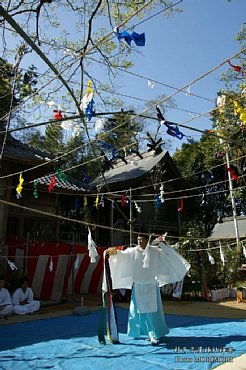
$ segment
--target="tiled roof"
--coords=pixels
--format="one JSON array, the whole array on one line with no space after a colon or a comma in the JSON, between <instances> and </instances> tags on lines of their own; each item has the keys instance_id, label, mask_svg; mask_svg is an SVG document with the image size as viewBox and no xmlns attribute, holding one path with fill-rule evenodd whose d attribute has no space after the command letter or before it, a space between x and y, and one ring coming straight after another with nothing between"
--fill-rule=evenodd
<instances>
[{"instance_id":1,"label":"tiled roof","mask_svg":"<svg viewBox=\"0 0 246 370\"><path fill-rule=\"evenodd\" d=\"M212 231L210 236L208 237L208 241L213 241L225 239L235 239L236 237L235 229L234 220L231 216L230 218L224 218L222 222L215 225ZM246 238L246 216L238 216L237 219L238 229L240 238Z\"/></svg>"},{"instance_id":2,"label":"tiled roof","mask_svg":"<svg viewBox=\"0 0 246 370\"><path fill-rule=\"evenodd\" d=\"M52 156L38 149L36 149L21 142L10 135L8 135L4 149L3 156L4 159L16 159L26 161L38 162L39 163L45 161L49 162L52 158ZM2 147L4 135L0 133L0 151Z\"/></svg>"},{"instance_id":3,"label":"tiled roof","mask_svg":"<svg viewBox=\"0 0 246 370\"><path fill-rule=\"evenodd\" d=\"M68 177L66 181L61 180L57 175L56 177L56 183L54 187L54 189L57 188L67 190L80 191L84 191L87 189L86 185L79 181L70 177ZM51 173L36 179L37 183L40 184L44 185L49 186L52 176L56 175L53 173Z\"/></svg>"},{"instance_id":4,"label":"tiled roof","mask_svg":"<svg viewBox=\"0 0 246 370\"><path fill-rule=\"evenodd\" d=\"M124 158L129 162L126 165L123 161L118 161L114 168L107 171L104 174L107 184L117 184L125 181L134 180L143 176L150 172L164 157L167 153L169 152L165 151L154 157L153 152L149 152L142 154L143 159L141 159L135 154ZM101 175L100 175L89 184L93 187L99 185L103 185L106 183Z\"/></svg>"}]
</instances>

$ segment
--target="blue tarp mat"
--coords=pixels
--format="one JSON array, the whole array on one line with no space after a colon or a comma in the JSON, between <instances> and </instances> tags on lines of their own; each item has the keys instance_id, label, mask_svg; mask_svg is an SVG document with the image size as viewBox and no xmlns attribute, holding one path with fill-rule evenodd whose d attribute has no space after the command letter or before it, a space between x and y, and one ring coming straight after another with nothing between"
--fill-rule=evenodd
<instances>
[{"instance_id":1,"label":"blue tarp mat","mask_svg":"<svg viewBox=\"0 0 246 370\"><path fill-rule=\"evenodd\" d=\"M190 369L209 370L223 363L233 361L233 358L241 355L246 352L246 320L210 318L186 316L166 315L166 322L170 329L170 333L166 337L165 341L157 346L151 346L146 339L135 340L126 336L127 319L128 311L122 308L117 308L120 336L120 344L114 345L109 343L105 346L98 343L97 334L100 313L97 311L85 316L71 316L31 321L24 323L13 324L0 327L0 369L12 370L43 369L68 370L97 370L112 369L145 370L166 369L173 370Z\"/></svg>"}]
</instances>

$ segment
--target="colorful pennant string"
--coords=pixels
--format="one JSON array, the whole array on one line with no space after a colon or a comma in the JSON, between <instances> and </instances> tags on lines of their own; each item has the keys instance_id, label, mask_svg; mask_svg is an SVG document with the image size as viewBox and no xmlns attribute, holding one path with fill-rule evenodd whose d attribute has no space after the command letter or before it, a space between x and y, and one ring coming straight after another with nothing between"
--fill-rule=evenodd
<instances>
[{"instance_id":1,"label":"colorful pennant string","mask_svg":"<svg viewBox=\"0 0 246 370\"><path fill-rule=\"evenodd\" d=\"M185 96L189 96L191 91L189 90L191 89L190 84L187 89L185 94L187 95Z\"/></svg>"},{"instance_id":2,"label":"colorful pennant string","mask_svg":"<svg viewBox=\"0 0 246 370\"><path fill-rule=\"evenodd\" d=\"M212 265L215 264L215 261L211 254L208 252L208 255L209 261Z\"/></svg>"},{"instance_id":3,"label":"colorful pennant string","mask_svg":"<svg viewBox=\"0 0 246 370\"><path fill-rule=\"evenodd\" d=\"M168 134L179 139L180 140L182 140L185 135L179 130L178 126L174 126L176 127L170 125L167 130L166 133L167 131L167 135Z\"/></svg>"},{"instance_id":4,"label":"colorful pennant string","mask_svg":"<svg viewBox=\"0 0 246 370\"><path fill-rule=\"evenodd\" d=\"M94 125L95 131L98 132L103 130L105 126L105 119L101 118L100 118L97 120L96 121Z\"/></svg>"},{"instance_id":5,"label":"colorful pennant string","mask_svg":"<svg viewBox=\"0 0 246 370\"><path fill-rule=\"evenodd\" d=\"M160 187L160 195L161 203L164 203L165 202L164 195L164 184L162 183Z\"/></svg>"},{"instance_id":6,"label":"colorful pennant string","mask_svg":"<svg viewBox=\"0 0 246 370\"><path fill-rule=\"evenodd\" d=\"M84 112L86 117L87 117L89 121L90 121L93 116L94 118L96 114L95 112L94 103L95 105L94 100L92 97L91 101L89 101L87 106L86 107Z\"/></svg>"},{"instance_id":7,"label":"colorful pennant string","mask_svg":"<svg viewBox=\"0 0 246 370\"><path fill-rule=\"evenodd\" d=\"M47 105L50 107L48 108L51 108L55 105L57 104L53 101L49 101L48 103L47 101Z\"/></svg>"},{"instance_id":8,"label":"colorful pennant string","mask_svg":"<svg viewBox=\"0 0 246 370\"><path fill-rule=\"evenodd\" d=\"M128 192L125 192L121 199L122 207L126 207L129 203Z\"/></svg>"},{"instance_id":9,"label":"colorful pennant string","mask_svg":"<svg viewBox=\"0 0 246 370\"><path fill-rule=\"evenodd\" d=\"M62 111L57 110L53 110L54 114L54 118L57 119L62 119L63 117L62 113L60 112Z\"/></svg>"},{"instance_id":10,"label":"colorful pennant string","mask_svg":"<svg viewBox=\"0 0 246 370\"><path fill-rule=\"evenodd\" d=\"M77 254L74 264L74 268L77 269L79 268L80 262L80 256L81 255Z\"/></svg>"},{"instance_id":11,"label":"colorful pennant string","mask_svg":"<svg viewBox=\"0 0 246 370\"><path fill-rule=\"evenodd\" d=\"M153 88L154 88L155 84L153 81L149 80L148 81L147 85L148 83L148 87Z\"/></svg>"},{"instance_id":12,"label":"colorful pennant string","mask_svg":"<svg viewBox=\"0 0 246 370\"><path fill-rule=\"evenodd\" d=\"M48 187L49 192L54 191L54 187L56 183L56 176L55 175L51 177L50 181L49 188Z\"/></svg>"},{"instance_id":13,"label":"colorful pennant string","mask_svg":"<svg viewBox=\"0 0 246 370\"><path fill-rule=\"evenodd\" d=\"M126 31L119 32L118 27L115 27L114 32L116 35L119 41L123 39L124 39L129 46L131 46L131 42L133 41L137 46L145 46L145 33L143 33L139 34L135 32L131 33L131 34Z\"/></svg>"},{"instance_id":14,"label":"colorful pennant string","mask_svg":"<svg viewBox=\"0 0 246 370\"><path fill-rule=\"evenodd\" d=\"M216 104L219 109L219 112L222 113L224 112L224 108L226 103L226 95L222 94L224 95L219 95L217 98Z\"/></svg>"},{"instance_id":15,"label":"colorful pennant string","mask_svg":"<svg viewBox=\"0 0 246 370\"><path fill-rule=\"evenodd\" d=\"M49 271L52 272L53 270L53 258L52 257L50 258Z\"/></svg>"},{"instance_id":16,"label":"colorful pennant string","mask_svg":"<svg viewBox=\"0 0 246 370\"><path fill-rule=\"evenodd\" d=\"M221 242L219 246L220 252L220 257L224 267L225 264L225 259L223 251L221 244Z\"/></svg>"},{"instance_id":17,"label":"colorful pennant string","mask_svg":"<svg viewBox=\"0 0 246 370\"><path fill-rule=\"evenodd\" d=\"M101 208L102 206L104 209L104 198L102 194L100 201Z\"/></svg>"},{"instance_id":18,"label":"colorful pennant string","mask_svg":"<svg viewBox=\"0 0 246 370\"><path fill-rule=\"evenodd\" d=\"M92 82L93 81L89 80L87 86L87 88L85 94L82 99L80 106L81 110L83 110L83 111L85 115L88 119L90 121L92 117L96 116L95 115L94 102L93 96L94 94L92 86Z\"/></svg>"},{"instance_id":19,"label":"colorful pennant string","mask_svg":"<svg viewBox=\"0 0 246 370\"><path fill-rule=\"evenodd\" d=\"M174 126L174 123L170 123L169 121L166 121L159 107L160 106L156 106L157 113L157 117L160 122L160 124L164 124L167 128L167 134L169 134L169 135L177 138L180 140L182 140L186 135L181 132L178 127L179 126Z\"/></svg>"},{"instance_id":20,"label":"colorful pennant string","mask_svg":"<svg viewBox=\"0 0 246 370\"><path fill-rule=\"evenodd\" d=\"M19 183L16 188L16 195L17 199L20 199L22 197L22 193L24 180L22 176L22 173L20 173L19 178Z\"/></svg>"},{"instance_id":21,"label":"colorful pennant string","mask_svg":"<svg viewBox=\"0 0 246 370\"><path fill-rule=\"evenodd\" d=\"M98 256L98 252L97 251L95 242L93 241L90 228L88 226L88 248L90 260L91 263L95 263L96 261L96 257Z\"/></svg>"},{"instance_id":22,"label":"colorful pennant string","mask_svg":"<svg viewBox=\"0 0 246 370\"><path fill-rule=\"evenodd\" d=\"M233 71L240 72L242 71L242 67L238 65L233 65L230 61L229 59L228 61L229 65L235 70Z\"/></svg>"},{"instance_id":23,"label":"colorful pennant string","mask_svg":"<svg viewBox=\"0 0 246 370\"><path fill-rule=\"evenodd\" d=\"M7 260L7 262L9 266L12 271L17 270L18 270L18 269L14 262L12 262L6 258Z\"/></svg>"},{"instance_id":24,"label":"colorful pennant string","mask_svg":"<svg viewBox=\"0 0 246 370\"><path fill-rule=\"evenodd\" d=\"M134 201L134 205L138 213L141 213L142 211L140 207L138 205L136 201Z\"/></svg>"},{"instance_id":25,"label":"colorful pennant string","mask_svg":"<svg viewBox=\"0 0 246 370\"><path fill-rule=\"evenodd\" d=\"M90 178L87 174L86 166L83 166L82 169L82 179L85 184L88 184L90 182Z\"/></svg>"},{"instance_id":26,"label":"colorful pennant string","mask_svg":"<svg viewBox=\"0 0 246 370\"><path fill-rule=\"evenodd\" d=\"M246 259L246 248L243 244L243 254Z\"/></svg>"},{"instance_id":27,"label":"colorful pennant string","mask_svg":"<svg viewBox=\"0 0 246 370\"><path fill-rule=\"evenodd\" d=\"M157 211L160 209L161 205L161 199L158 193L155 197L155 207Z\"/></svg>"},{"instance_id":28,"label":"colorful pennant string","mask_svg":"<svg viewBox=\"0 0 246 370\"><path fill-rule=\"evenodd\" d=\"M90 94L94 92L92 86L92 81L90 80L88 80L86 91L85 90L86 95Z\"/></svg>"},{"instance_id":29,"label":"colorful pennant string","mask_svg":"<svg viewBox=\"0 0 246 370\"><path fill-rule=\"evenodd\" d=\"M237 101L233 101L234 107L234 115L238 115L239 113L239 118L241 122L245 125L246 125L246 110L243 108L242 107Z\"/></svg>"},{"instance_id":30,"label":"colorful pennant string","mask_svg":"<svg viewBox=\"0 0 246 370\"><path fill-rule=\"evenodd\" d=\"M57 177L64 182L67 181L68 177L67 175L58 168L58 169L55 170Z\"/></svg>"},{"instance_id":31,"label":"colorful pennant string","mask_svg":"<svg viewBox=\"0 0 246 370\"><path fill-rule=\"evenodd\" d=\"M34 183L33 195L35 199L38 199L38 188L37 190L38 184L38 182L35 178Z\"/></svg>"},{"instance_id":32,"label":"colorful pennant string","mask_svg":"<svg viewBox=\"0 0 246 370\"><path fill-rule=\"evenodd\" d=\"M240 179L236 173L235 174L236 168L231 167L233 166L229 167L226 165L225 166L227 171L230 173L232 180L236 180L238 183L240 180Z\"/></svg>"},{"instance_id":33,"label":"colorful pennant string","mask_svg":"<svg viewBox=\"0 0 246 370\"><path fill-rule=\"evenodd\" d=\"M98 193L95 201L95 205L98 210L99 202L99 195Z\"/></svg>"}]
</instances>

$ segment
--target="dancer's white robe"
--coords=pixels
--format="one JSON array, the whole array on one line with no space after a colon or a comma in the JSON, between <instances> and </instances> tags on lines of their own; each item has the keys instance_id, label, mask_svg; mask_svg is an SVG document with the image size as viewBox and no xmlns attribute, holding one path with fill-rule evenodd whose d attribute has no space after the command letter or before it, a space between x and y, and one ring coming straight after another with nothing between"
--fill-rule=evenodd
<instances>
[{"instance_id":1,"label":"dancer's white robe","mask_svg":"<svg viewBox=\"0 0 246 370\"><path fill-rule=\"evenodd\" d=\"M33 299L33 293L31 288L27 287L26 291L25 292L20 288L16 289L12 296L13 307L13 311L17 314L23 315L25 314L32 313L39 310L40 306L40 302L36 300ZM20 302L26 300L29 302L27 304L21 305Z\"/></svg>"},{"instance_id":2,"label":"dancer's white robe","mask_svg":"<svg viewBox=\"0 0 246 370\"><path fill-rule=\"evenodd\" d=\"M122 288L131 289L134 283L137 304L139 313L148 313L157 311L156 283L158 283L159 287L169 283L174 283L183 279L190 266L186 260L170 246L162 242L158 242L158 245L151 245L144 250L137 246L132 248L128 248L123 251L118 249L116 255L110 256L109 262L110 266L112 281L112 289L118 289ZM107 291L105 275L104 273L103 286L103 290ZM147 257L148 263L148 267L144 267L144 259Z\"/></svg>"},{"instance_id":3,"label":"dancer's white robe","mask_svg":"<svg viewBox=\"0 0 246 370\"><path fill-rule=\"evenodd\" d=\"M3 288L0 291L0 317L3 316L7 316L12 314L13 308L11 298L9 293L7 289Z\"/></svg>"}]
</instances>

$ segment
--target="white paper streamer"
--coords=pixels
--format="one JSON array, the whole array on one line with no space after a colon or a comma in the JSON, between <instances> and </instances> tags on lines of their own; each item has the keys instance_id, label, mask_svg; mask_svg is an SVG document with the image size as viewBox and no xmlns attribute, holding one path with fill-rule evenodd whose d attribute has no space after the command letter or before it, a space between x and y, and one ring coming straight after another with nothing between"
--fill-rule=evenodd
<instances>
[{"instance_id":1,"label":"white paper streamer","mask_svg":"<svg viewBox=\"0 0 246 370\"><path fill-rule=\"evenodd\" d=\"M246 249L244 245L243 247L243 252L245 259L246 257Z\"/></svg>"},{"instance_id":2,"label":"white paper streamer","mask_svg":"<svg viewBox=\"0 0 246 370\"><path fill-rule=\"evenodd\" d=\"M98 256L97 249L96 250L96 245L92 238L90 229L88 226L88 246L90 261L91 263L95 263L96 261L96 256Z\"/></svg>"},{"instance_id":3,"label":"white paper streamer","mask_svg":"<svg viewBox=\"0 0 246 370\"><path fill-rule=\"evenodd\" d=\"M224 255L221 245L221 243L219 249L220 247L220 257L224 267L225 264L225 259Z\"/></svg>"},{"instance_id":4,"label":"white paper streamer","mask_svg":"<svg viewBox=\"0 0 246 370\"><path fill-rule=\"evenodd\" d=\"M77 269L79 268L80 260L80 256L81 255L77 254L76 259L74 263L74 268Z\"/></svg>"},{"instance_id":5,"label":"white paper streamer","mask_svg":"<svg viewBox=\"0 0 246 370\"><path fill-rule=\"evenodd\" d=\"M51 256L49 267L49 271L52 272L53 270L53 260Z\"/></svg>"},{"instance_id":6,"label":"white paper streamer","mask_svg":"<svg viewBox=\"0 0 246 370\"><path fill-rule=\"evenodd\" d=\"M148 87L153 88L154 88L155 84L153 81L149 80L148 81Z\"/></svg>"},{"instance_id":7,"label":"white paper streamer","mask_svg":"<svg viewBox=\"0 0 246 370\"><path fill-rule=\"evenodd\" d=\"M17 270L18 270L18 269L14 263L15 262L12 262L7 259L7 262L10 267L12 271Z\"/></svg>"},{"instance_id":8,"label":"white paper streamer","mask_svg":"<svg viewBox=\"0 0 246 370\"><path fill-rule=\"evenodd\" d=\"M215 264L215 261L211 254L208 252L208 256L209 260L212 265Z\"/></svg>"}]
</instances>

